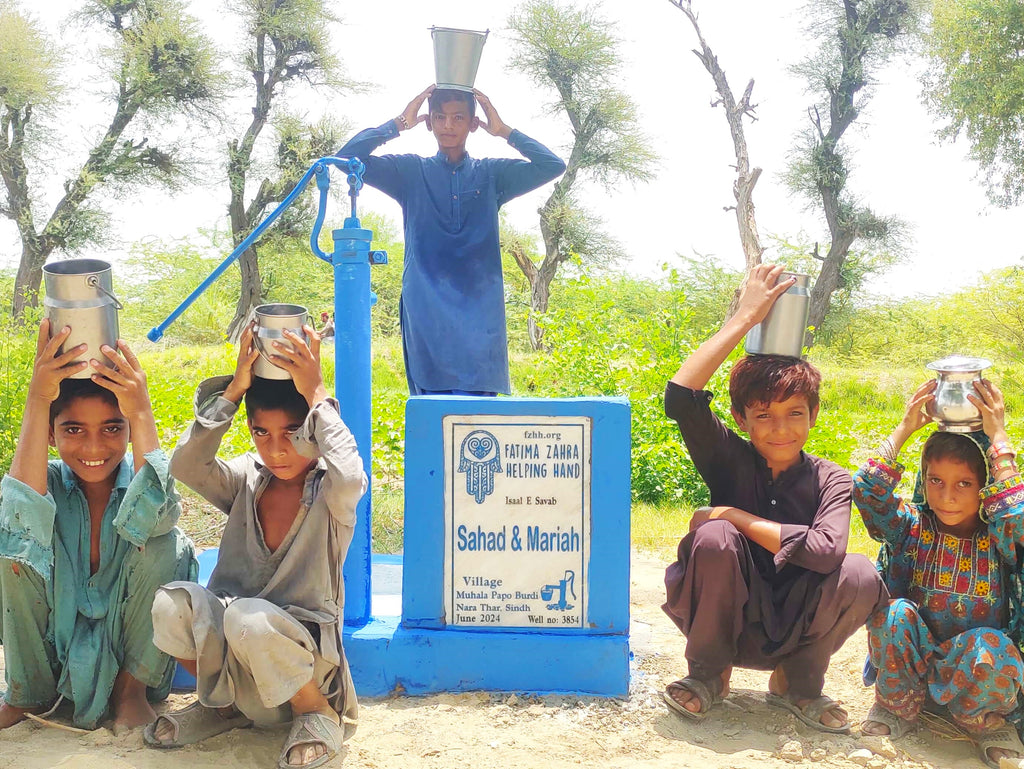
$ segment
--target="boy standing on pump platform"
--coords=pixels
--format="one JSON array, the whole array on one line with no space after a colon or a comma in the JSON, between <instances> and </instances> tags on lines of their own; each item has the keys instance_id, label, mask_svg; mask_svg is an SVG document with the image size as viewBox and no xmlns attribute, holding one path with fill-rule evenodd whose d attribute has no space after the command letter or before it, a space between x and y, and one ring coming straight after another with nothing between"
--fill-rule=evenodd
<instances>
[{"instance_id":1,"label":"boy standing on pump platform","mask_svg":"<svg viewBox=\"0 0 1024 769\"><path fill-rule=\"evenodd\" d=\"M758 265L750 272L736 310L719 331L686 359L668 384L665 396L666 414L677 422L690 456L709 489L712 507L696 509L687 535L678 546L678 560L666 571L667 600L663 608L687 637L688 676L668 685L664 695L667 704L681 716L699 721L727 694L733 665L773 671L768 684L767 704L788 710L806 724L825 732L848 733L849 716L839 703L821 693L830 658L888 596L874 565L865 556L846 553L850 525L852 482L848 472L831 462L802 452L818 414L820 373L805 360L781 355L749 355L736 362L730 376L731 412L746 441L725 426L709 407L713 394L702 390L747 332L764 318L778 297L792 285L792 279L779 282L782 266Z\"/></svg>"},{"instance_id":2,"label":"boy standing on pump platform","mask_svg":"<svg viewBox=\"0 0 1024 769\"><path fill-rule=\"evenodd\" d=\"M311 326L303 326L307 340L287 329L282 333L294 349L275 339L271 360L293 378L279 381L255 377L251 370L258 355L252 324L243 331L235 373L201 382L195 398L196 419L178 444L171 461L171 473L229 516L207 589L193 582L174 582L159 588L153 603L154 642L197 677L198 701L184 710L162 715L146 729L145 739L151 746L169 748L194 743L221 732L258 723L293 722L278 766L320 767L339 752L344 735L343 717L354 720L359 708L342 646L343 564L356 522L356 505L368 486L354 437L341 419L338 402L328 396L320 368L320 338ZM259 458L250 453L224 461L216 453L244 396L249 430Z\"/></svg>"},{"instance_id":3,"label":"boy standing on pump platform","mask_svg":"<svg viewBox=\"0 0 1024 769\"><path fill-rule=\"evenodd\" d=\"M150 610L156 588L168 580L194 578L196 572L192 542L175 526L181 510L166 456L161 450L144 371L124 341L91 352L84 344L59 352L72 330L66 326L49 338L50 320L40 325L35 359L18 442L9 472L0 482L0 641L3 645L7 691L0 708L0 730L51 707L60 694L74 703L73 724L92 730L110 710L115 733L149 723L156 715L149 701L168 697L175 661L153 645ZM87 351L110 361L71 362ZM48 445L56 447L60 459L48 461ZM71 378L91 366L94 372L89 378Z\"/></svg>"},{"instance_id":4,"label":"boy standing on pump platform","mask_svg":"<svg viewBox=\"0 0 1024 769\"><path fill-rule=\"evenodd\" d=\"M337 152L339 156L358 156L366 166L364 181L396 200L403 209L405 246L400 315L407 380L411 395L438 394L492 395L510 392L498 211L503 204L554 179L565 171L566 165L547 148L504 123L487 97L480 92L429 87L410 102L401 115L377 128L362 130ZM377 147L423 121L438 141L438 154L429 158L411 154L371 156ZM467 137L478 128L504 139L527 159L473 158L466 153ZM486 122L475 116L474 94L485 114ZM427 115L418 112L429 97Z\"/></svg>"}]
</instances>

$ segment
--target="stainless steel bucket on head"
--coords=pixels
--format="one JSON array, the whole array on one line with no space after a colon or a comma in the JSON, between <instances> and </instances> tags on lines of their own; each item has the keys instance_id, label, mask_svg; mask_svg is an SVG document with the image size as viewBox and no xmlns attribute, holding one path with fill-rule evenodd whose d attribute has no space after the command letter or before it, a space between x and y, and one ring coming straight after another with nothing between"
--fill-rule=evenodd
<instances>
[{"instance_id":1,"label":"stainless steel bucket on head","mask_svg":"<svg viewBox=\"0 0 1024 769\"><path fill-rule=\"evenodd\" d=\"M440 27L432 27L431 32L433 41L435 68L435 86L440 89L452 89L472 92L473 90L482 52L489 30L479 31Z\"/></svg>"},{"instance_id":2,"label":"stainless steel bucket on head","mask_svg":"<svg viewBox=\"0 0 1024 769\"><path fill-rule=\"evenodd\" d=\"M748 331L745 341L745 351L750 354L767 354L801 357L804 337L806 331L810 302L809 275L784 272L778 277L780 283L794 276L797 281L778 298L764 319Z\"/></svg>"},{"instance_id":3,"label":"stainless steel bucket on head","mask_svg":"<svg viewBox=\"0 0 1024 769\"><path fill-rule=\"evenodd\" d=\"M278 341L290 349L294 347L283 335L284 329L305 337L302 327L309 322L309 314L306 307L292 304L274 303L259 306L255 308L256 327L254 331L254 342L260 354L253 366L253 373L262 378L283 380L292 378L290 373L272 362L269 356L275 354L271 342Z\"/></svg>"},{"instance_id":4,"label":"stainless steel bucket on head","mask_svg":"<svg viewBox=\"0 0 1024 769\"><path fill-rule=\"evenodd\" d=\"M119 334L118 313L123 307L113 292L111 266L107 261L85 258L53 262L43 266L45 296L44 303L50 324L51 338L67 325L72 330L60 351L85 343L88 347L74 362L87 361L92 358L109 363L99 348L105 344L116 349ZM94 372L90 366L74 374L73 378L89 378Z\"/></svg>"}]
</instances>

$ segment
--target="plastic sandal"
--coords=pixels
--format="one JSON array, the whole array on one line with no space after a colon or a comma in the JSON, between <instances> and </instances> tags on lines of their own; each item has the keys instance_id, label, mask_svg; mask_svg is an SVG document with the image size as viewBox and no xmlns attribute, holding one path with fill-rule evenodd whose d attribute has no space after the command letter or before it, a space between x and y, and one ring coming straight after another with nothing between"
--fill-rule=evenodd
<instances>
[{"instance_id":1,"label":"plastic sandal","mask_svg":"<svg viewBox=\"0 0 1024 769\"><path fill-rule=\"evenodd\" d=\"M971 735L977 745L981 759L989 766L998 769L1000 762L990 758L987 751L992 748L999 748L1017 753L1017 759L1024 758L1024 746L1014 725L1008 724L998 729L977 733Z\"/></svg>"},{"instance_id":2,"label":"plastic sandal","mask_svg":"<svg viewBox=\"0 0 1024 769\"><path fill-rule=\"evenodd\" d=\"M196 743L216 735L233 729L251 727L253 722L240 713L230 716L223 716L217 709L208 707L197 701L182 710L163 714L145 728L143 735L144 740L149 746L157 748L175 748ZM169 722L173 729L172 736L164 741L156 737L156 730L161 721Z\"/></svg>"},{"instance_id":3,"label":"plastic sandal","mask_svg":"<svg viewBox=\"0 0 1024 769\"><path fill-rule=\"evenodd\" d=\"M883 724L889 728L889 735L870 735L873 736L886 736L892 739L898 739L917 729L917 724L892 713L876 702L872 705L865 718L864 723L869 721Z\"/></svg>"},{"instance_id":4,"label":"plastic sandal","mask_svg":"<svg viewBox=\"0 0 1024 769\"><path fill-rule=\"evenodd\" d=\"M337 755L342 746L344 735L344 728L328 716L314 712L295 716L289 735L285 742L278 763L279 769L312 769L327 763ZM291 749L306 745L322 745L325 749L325 754L303 764L288 764L288 757Z\"/></svg>"},{"instance_id":5,"label":"plastic sandal","mask_svg":"<svg viewBox=\"0 0 1024 769\"><path fill-rule=\"evenodd\" d=\"M849 723L839 727L832 727L825 724L820 721L821 716L827 711L842 704L827 696L822 695L812 700L801 708L786 696L774 694L770 692L766 696L766 701L769 706L784 709L790 712L802 722L822 732L838 734L848 734L850 729Z\"/></svg>"},{"instance_id":6,"label":"plastic sandal","mask_svg":"<svg viewBox=\"0 0 1024 769\"><path fill-rule=\"evenodd\" d=\"M667 705L674 711L680 715L691 720L700 721L704 720L713 705L721 702L720 690L714 691L708 683L692 677L685 677L669 684L662 695ZM698 711L691 711L676 701L670 693L675 689L689 692L698 699L700 706Z\"/></svg>"}]
</instances>

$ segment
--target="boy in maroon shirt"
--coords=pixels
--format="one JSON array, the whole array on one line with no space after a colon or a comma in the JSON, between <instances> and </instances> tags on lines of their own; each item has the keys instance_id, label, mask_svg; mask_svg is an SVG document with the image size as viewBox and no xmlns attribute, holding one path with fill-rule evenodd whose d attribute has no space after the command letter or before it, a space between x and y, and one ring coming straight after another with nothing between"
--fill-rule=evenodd
<instances>
[{"instance_id":1,"label":"boy in maroon shirt","mask_svg":"<svg viewBox=\"0 0 1024 769\"><path fill-rule=\"evenodd\" d=\"M771 671L767 704L789 710L803 722L825 732L849 732L849 716L839 703L821 693L829 659L888 596L873 564L864 556L846 554L850 523L852 483L848 472L834 463L802 452L817 416L820 373L806 361L786 356L750 355L737 362L729 377L732 416L749 441L728 429L709 407L713 394L702 389L748 331L765 317L775 300L792 285L792 278L779 282L782 266L758 265L749 274L736 313L683 363L666 387L665 413L677 422L694 465L710 489L711 507L695 510L687 536L679 543L678 558L666 571L667 600L663 608L687 637L688 675L666 687L665 700L679 715L700 721L727 694L733 665Z\"/></svg>"}]
</instances>

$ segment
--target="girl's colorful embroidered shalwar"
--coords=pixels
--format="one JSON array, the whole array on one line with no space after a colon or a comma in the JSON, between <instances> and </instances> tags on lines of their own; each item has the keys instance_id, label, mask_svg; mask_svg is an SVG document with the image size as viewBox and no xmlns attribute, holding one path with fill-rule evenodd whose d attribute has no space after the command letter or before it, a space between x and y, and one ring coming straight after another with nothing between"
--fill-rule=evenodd
<instances>
[{"instance_id":1,"label":"girl's colorful embroidered shalwar","mask_svg":"<svg viewBox=\"0 0 1024 769\"><path fill-rule=\"evenodd\" d=\"M1005 580L1010 571L1019 568L1016 546L1024 543L1024 480L1018 475L982 488L982 519L989 522L968 538L940 532L937 520L926 505L903 501L894 493L905 467L879 459L870 459L854 476L854 500L872 537L888 546L890 554L886 580L893 602L876 612L868 622L870 662L878 669L875 700L887 710L907 720L915 720L927 698L947 707L954 720L973 733L986 729L985 716L990 713L1009 715L1017 706L1017 696L1024 674L1020 653L1006 631L1010 619Z\"/></svg>"}]
</instances>

